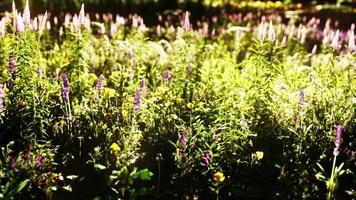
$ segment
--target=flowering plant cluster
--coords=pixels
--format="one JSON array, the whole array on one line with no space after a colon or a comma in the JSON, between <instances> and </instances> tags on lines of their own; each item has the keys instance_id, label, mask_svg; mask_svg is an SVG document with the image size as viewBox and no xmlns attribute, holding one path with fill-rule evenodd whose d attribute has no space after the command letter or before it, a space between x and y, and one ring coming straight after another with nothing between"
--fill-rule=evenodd
<instances>
[{"instance_id":1,"label":"flowering plant cluster","mask_svg":"<svg viewBox=\"0 0 356 200\"><path fill-rule=\"evenodd\" d=\"M148 27L143 18L135 13L125 16L110 14L89 15L83 4L79 13L54 16L49 13L32 15L28 1L22 13L14 3L11 11L5 13L0 20L0 145L0 198L12 199L247 199L352 198L355 194L355 160L356 138L353 134L355 127L356 89L355 66L355 24L343 25L331 19L322 20L315 17L286 18L282 15L257 12L238 13L222 10L219 15L199 18L194 12L158 15L157 24Z\"/></svg>"}]
</instances>

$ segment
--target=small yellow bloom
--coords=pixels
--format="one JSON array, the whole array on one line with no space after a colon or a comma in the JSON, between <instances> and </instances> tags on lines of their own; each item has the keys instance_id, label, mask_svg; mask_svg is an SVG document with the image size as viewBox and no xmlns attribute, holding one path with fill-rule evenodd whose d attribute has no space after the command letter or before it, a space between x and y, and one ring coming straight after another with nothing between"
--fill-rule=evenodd
<instances>
[{"instance_id":1,"label":"small yellow bloom","mask_svg":"<svg viewBox=\"0 0 356 200\"><path fill-rule=\"evenodd\" d=\"M217 172L213 175L213 179L217 182L223 182L225 179L225 177L223 173L221 172Z\"/></svg>"},{"instance_id":2,"label":"small yellow bloom","mask_svg":"<svg viewBox=\"0 0 356 200\"><path fill-rule=\"evenodd\" d=\"M178 97L176 99L176 103L179 104L182 102L182 98Z\"/></svg>"},{"instance_id":3,"label":"small yellow bloom","mask_svg":"<svg viewBox=\"0 0 356 200\"><path fill-rule=\"evenodd\" d=\"M259 160L263 159L264 153L265 152L259 151L258 151L254 154L256 154L257 160Z\"/></svg>"},{"instance_id":4,"label":"small yellow bloom","mask_svg":"<svg viewBox=\"0 0 356 200\"><path fill-rule=\"evenodd\" d=\"M117 156L120 149L120 148L117 143L113 143L110 147L110 153Z\"/></svg>"},{"instance_id":5,"label":"small yellow bloom","mask_svg":"<svg viewBox=\"0 0 356 200\"><path fill-rule=\"evenodd\" d=\"M194 105L192 103L188 103L187 106L187 108L192 109Z\"/></svg>"}]
</instances>

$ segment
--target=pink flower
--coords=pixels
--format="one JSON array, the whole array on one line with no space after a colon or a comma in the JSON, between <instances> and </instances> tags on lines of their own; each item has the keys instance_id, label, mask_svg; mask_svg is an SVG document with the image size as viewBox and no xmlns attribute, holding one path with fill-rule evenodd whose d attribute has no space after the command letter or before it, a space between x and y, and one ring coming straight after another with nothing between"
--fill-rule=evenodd
<instances>
[{"instance_id":1,"label":"pink flower","mask_svg":"<svg viewBox=\"0 0 356 200\"><path fill-rule=\"evenodd\" d=\"M23 18L24 24L29 25L30 23L30 13L29 4L28 0L26 2L26 3L23 13Z\"/></svg>"},{"instance_id":2,"label":"pink flower","mask_svg":"<svg viewBox=\"0 0 356 200\"><path fill-rule=\"evenodd\" d=\"M337 30L333 38L331 46L332 48L337 49L339 48L339 30Z\"/></svg>"},{"instance_id":3,"label":"pink flower","mask_svg":"<svg viewBox=\"0 0 356 200\"><path fill-rule=\"evenodd\" d=\"M190 12L186 11L184 20L184 24L183 27L185 31L188 31L191 27L189 17L189 13Z\"/></svg>"}]
</instances>

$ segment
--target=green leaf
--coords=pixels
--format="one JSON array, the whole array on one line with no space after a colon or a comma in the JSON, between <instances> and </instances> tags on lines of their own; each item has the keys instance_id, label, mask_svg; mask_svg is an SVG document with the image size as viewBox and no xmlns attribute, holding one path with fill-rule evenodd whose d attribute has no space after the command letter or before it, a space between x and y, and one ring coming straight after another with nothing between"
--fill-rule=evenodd
<instances>
[{"instance_id":1,"label":"green leaf","mask_svg":"<svg viewBox=\"0 0 356 200\"><path fill-rule=\"evenodd\" d=\"M94 168L101 170L107 169L106 168L106 166L100 164L96 164L95 163Z\"/></svg>"},{"instance_id":2,"label":"green leaf","mask_svg":"<svg viewBox=\"0 0 356 200\"><path fill-rule=\"evenodd\" d=\"M62 188L67 191L72 192L72 188L69 184L68 186L63 186Z\"/></svg>"},{"instance_id":3,"label":"green leaf","mask_svg":"<svg viewBox=\"0 0 356 200\"><path fill-rule=\"evenodd\" d=\"M23 181L13 189L5 196L9 197L7 198L12 197L17 194L21 192L27 185L30 181L30 179L27 179Z\"/></svg>"},{"instance_id":4,"label":"green leaf","mask_svg":"<svg viewBox=\"0 0 356 200\"><path fill-rule=\"evenodd\" d=\"M144 169L137 172L137 174L138 178L142 180L150 180L153 175L153 173L147 169Z\"/></svg>"}]
</instances>

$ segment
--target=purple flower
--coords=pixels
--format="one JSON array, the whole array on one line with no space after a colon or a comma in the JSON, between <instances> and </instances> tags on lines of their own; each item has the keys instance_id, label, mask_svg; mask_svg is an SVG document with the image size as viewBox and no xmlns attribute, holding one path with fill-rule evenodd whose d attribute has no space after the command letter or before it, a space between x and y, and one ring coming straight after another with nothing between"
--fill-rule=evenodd
<instances>
[{"instance_id":1,"label":"purple flower","mask_svg":"<svg viewBox=\"0 0 356 200\"><path fill-rule=\"evenodd\" d=\"M65 73L64 75L63 73L62 77L63 81L61 92L61 94L62 100L66 103L70 102L69 101L69 95L70 87L68 78Z\"/></svg>"},{"instance_id":2,"label":"purple flower","mask_svg":"<svg viewBox=\"0 0 356 200\"><path fill-rule=\"evenodd\" d=\"M258 33L258 38L260 42L261 40L261 43L264 39L266 33L266 29L263 20L259 26Z\"/></svg>"},{"instance_id":3,"label":"purple flower","mask_svg":"<svg viewBox=\"0 0 356 200\"><path fill-rule=\"evenodd\" d=\"M103 82L105 78L103 74L102 73L99 77L96 87L97 92L100 92L102 90L103 86Z\"/></svg>"},{"instance_id":4,"label":"purple flower","mask_svg":"<svg viewBox=\"0 0 356 200\"><path fill-rule=\"evenodd\" d=\"M272 41L275 41L276 37L274 29L272 22L273 21L270 21L268 31L268 39Z\"/></svg>"},{"instance_id":5,"label":"purple flower","mask_svg":"<svg viewBox=\"0 0 356 200\"><path fill-rule=\"evenodd\" d=\"M36 160L35 168L36 167L37 168L41 166L43 161L43 159L42 155L39 155Z\"/></svg>"},{"instance_id":6,"label":"purple flower","mask_svg":"<svg viewBox=\"0 0 356 200\"><path fill-rule=\"evenodd\" d=\"M14 55L13 51L10 51L8 59L8 69L11 75L12 80L15 80L16 78L16 67L14 59Z\"/></svg>"},{"instance_id":7,"label":"purple flower","mask_svg":"<svg viewBox=\"0 0 356 200\"><path fill-rule=\"evenodd\" d=\"M17 167L16 166L16 163L14 159L10 156L9 159L10 163L10 167L13 168Z\"/></svg>"},{"instance_id":8,"label":"purple flower","mask_svg":"<svg viewBox=\"0 0 356 200\"><path fill-rule=\"evenodd\" d=\"M164 80L167 82L169 82L171 78L171 72L168 70L167 69L164 73Z\"/></svg>"},{"instance_id":9,"label":"purple flower","mask_svg":"<svg viewBox=\"0 0 356 200\"><path fill-rule=\"evenodd\" d=\"M356 51L355 39L354 34L354 30L351 30L349 34L350 34L349 37L348 46L349 50L354 51Z\"/></svg>"},{"instance_id":10,"label":"purple flower","mask_svg":"<svg viewBox=\"0 0 356 200\"><path fill-rule=\"evenodd\" d=\"M209 152L207 152L203 158L205 166L208 167L209 165L210 159L211 157Z\"/></svg>"},{"instance_id":11,"label":"purple flower","mask_svg":"<svg viewBox=\"0 0 356 200\"><path fill-rule=\"evenodd\" d=\"M342 140L343 130L344 132L344 127L342 125L338 125L337 128L336 133L336 137L334 143L335 143L335 147L333 152L334 156L337 156L339 153L339 148L341 144Z\"/></svg>"},{"instance_id":12,"label":"purple flower","mask_svg":"<svg viewBox=\"0 0 356 200\"><path fill-rule=\"evenodd\" d=\"M141 105L142 90L141 92L140 88L136 93L134 97L133 107L135 112L138 111Z\"/></svg>"},{"instance_id":13,"label":"purple flower","mask_svg":"<svg viewBox=\"0 0 356 200\"><path fill-rule=\"evenodd\" d=\"M304 105L306 102L305 98L305 94L303 90L300 90L299 93L299 103L300 105Z\"/></svg>"},{"instance_id":14,"label":"purple flower","mask_svg":"<svg viewBox=\"0 0 356 200\"><path fill-rule=\"evenodd\" d=\"M139 109L141 105L142 92L143 90L146 86L145 80L143 78L140 82L140 87L137 91L134 97L133 108L134 106L134 111L140 110Z\"/></svg>"},{"instance_id":15,"label":"purple flower","mask_svg":"<svg viewBox=\"0 0 356 200\"><path fill-rule=\"evenodd\" d=\"M186 132L187 131L183 130L180 140L180 143L183 148L185 147L186 143L186 139L187 137Z\"/></svg>"},{"instance_id":16,"label":"purple flower","mask_svg":"<svg viewBox=\"0 0 356 200\"><path fill-rule=\"evenodd\" d=\"M315 55L317 51L317 45L314 45L312 50L311 53L313 55Z\"/></svg>"},{"instance_id":17,"label":"purple flower","mask_svg":"<svg viewBox=\"0 0 356 200\"><path fill-rule=\"evenodd\" d=\"M3 84L0 84L0 112L4 107L4 102L5 92Z\"/></svg>"}]
</instances>

